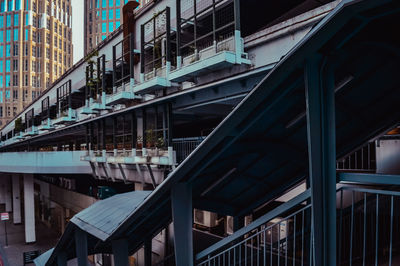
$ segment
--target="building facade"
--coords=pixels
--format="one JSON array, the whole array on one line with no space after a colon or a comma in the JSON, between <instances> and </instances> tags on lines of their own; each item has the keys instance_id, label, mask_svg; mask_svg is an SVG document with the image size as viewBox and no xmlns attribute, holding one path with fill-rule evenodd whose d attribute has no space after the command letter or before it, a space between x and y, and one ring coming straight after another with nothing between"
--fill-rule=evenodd
<instances>
[{"instance_id":1,"label":"building facade","mask_svg":"<svg viewBox=\"0 0 400 266\"><path fill-rule=\"evenodd\" d=\"M2 127L34 100L73 64L72 31L71 26L72 9L70 0L48 0L44 1L30 0L2 0L0 4L0 128Z\"/></svg>"}]
</instances>

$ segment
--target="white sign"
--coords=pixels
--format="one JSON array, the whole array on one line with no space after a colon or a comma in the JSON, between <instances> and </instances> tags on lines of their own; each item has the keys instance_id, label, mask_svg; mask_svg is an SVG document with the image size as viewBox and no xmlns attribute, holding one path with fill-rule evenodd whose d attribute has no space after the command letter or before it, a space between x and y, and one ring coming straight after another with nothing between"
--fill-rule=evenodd
<instances>
[{"instance_id":1,"label":"white sign","mask_svg":"<svg viewBox=\"0 0 400 266\"><path fill-rule=\"evenodd\" d=\"M1 221L9 220L9 213L5 212L6 213L2 213L0 214L1 216Z\"/></svg>"}]
</instances>

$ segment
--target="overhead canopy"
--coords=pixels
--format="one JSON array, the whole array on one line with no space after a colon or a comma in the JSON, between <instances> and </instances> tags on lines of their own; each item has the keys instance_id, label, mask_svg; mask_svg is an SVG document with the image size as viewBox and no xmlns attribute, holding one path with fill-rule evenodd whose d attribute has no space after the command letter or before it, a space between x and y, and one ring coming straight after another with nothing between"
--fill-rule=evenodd
<instances>
[{"instance_id":1,"label":"overhead canopy","mask_svg":"<svg viewBox=\"0 0 400 266\"><path fill-rule=\"evenodd\" d=\"M335 67L336 100L337 152L338 158L342 157L396 124L400 118L400 109L398 104L400 100L398 72L400 68L400 42L395 28L389 25L397 25L399 18L399 1L379 0L351 1L347 0L340 3L336 9L329 14L294 48L285 57L180 166L118 226L109 239L129 238L129 251L134 251L142 245L144 240L155 235L171 221L171 188L179 182L190 183L193 189L193 204L196 208L233 216L247 214L264 203L274 198L308 176L308 164L306 124L305 113L306 107L304 79L304 62L309 58L318 54L322 57L321 73L328 67ZM99 244L97 252L104 250Z\"/></svg>"},{"instance_id":2,"label":"overhead canopy","mask_svg":"<svg viewBox=\"0 0 400 266\"><path fill-rule=\"evenodd\" d=\"M76 256L75 252L74 231L77 227L88 233L88 244L89 254L98 253L99 250L104 253L111 253L111 247L110 238L119 226L126 220L151 192L152 191L134 191L115 195L111 197L97 202L77 214L72 218L60 240L57 244L55 248L50 250L43 254L35 260L35 265L46 265L50 258L54 259L56 254L61 250L67 253L67 258L70 259Z\"/></svg>"}]
</instances>

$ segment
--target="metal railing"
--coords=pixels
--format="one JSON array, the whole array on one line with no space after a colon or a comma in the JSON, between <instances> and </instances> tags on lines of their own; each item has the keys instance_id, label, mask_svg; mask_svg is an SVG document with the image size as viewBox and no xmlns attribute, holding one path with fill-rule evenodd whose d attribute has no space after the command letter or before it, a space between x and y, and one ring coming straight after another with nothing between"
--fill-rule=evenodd
<instances>
[{"instance_id":1,"label":"metal railing","mask_svg":"<svg viewBox=\"0 0 400 266\"><path fill-rule=\"evenodd\" d=\"M351 171L355 171L376 172L376 151L375 142L369 142L354 152L342 158L337 161L337 170Z\"/></svg>"},{"instance_id":2,"label":"metal railing","mask_svg":"<svg viewBox=\"0 0 400 266\"><path fill-rule=\"evenodd\" d=\"M390 265L398 263L400 247L400 227L399 229L400 218L397 211L400 206L400 192L394 191L371 189L351 187L343 187L338 190L338 207L339 211L338 216L338 257L337 261L338 265Z\"/></svg>"},{"instance_id":3,"label":"metal railing","mask_svg":"<svg viewBox=\"0 0 400 266\"><path fill-rule=\"evenodd\" d=\"M224 239L197 255L196 259L197 265L201 266L232 265L311 265L311 259L312 255L310 246L312 242L311 235L311 204L305 203L310 196L310 191L308 190L261 217L248 226L241 229L232 235Z\"/></svg>"},{"instance_id":4,"label":"metal railing","mask_svg":"<svg viewBox=\"0 0 400 266\"><path fill-rule=\"evenodd\" d=\"M174 151L176 151L176 155L177 163L179 164L191 154L200 144L206 137L193 137L189 138L181 138L173 139L172 144Z\"/></svg>"}]
</instances>

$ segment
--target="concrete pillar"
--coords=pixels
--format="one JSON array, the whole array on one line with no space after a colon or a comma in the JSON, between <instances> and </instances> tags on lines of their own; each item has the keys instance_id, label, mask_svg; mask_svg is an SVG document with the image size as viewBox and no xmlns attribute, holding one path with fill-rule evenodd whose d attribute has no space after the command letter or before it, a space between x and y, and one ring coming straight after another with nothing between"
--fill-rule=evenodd
<instances>
[{"instance_id":1,"label":"concrete pillar","mask_svg":"<svg viewBox=\"0 0 400 266\"><path fill-rule=\"evenodd\" d=\"M12 212L12 190L10 177L11 176L7 175L5 177L5 208L6 212Z\"/></svg>"},{"instance_id":2,"label":"concrete pillar","mask_svg":"<svg viewBox=\"0 0 400 266\"><path fill-rule=\"evenodd\" d=\"M5 204L5 177L2 175L0 175L0 204Z\"/></svg>"},{"instance_id":3,"label":"concrete pillar","mask_svg":"<svg viewBox=\"0 0 400 266\"><path fill-rule=\"evenodd\" d=\"M25 233L25 242L27 243L31 243L36 242L35 225L35 221L34 198L34 188L33 175L31 174L24 174L24 211Z\"/></svg>"},{"instance_id":4,"label":"concrete pillar","mask_svg":"<svg viewBox=\"0 0 400 266\"><path fill-rule=\"evenodd\" d=\"M20 191L20 176L19 174L15 174L13 175L12 176L12 189L13 213L13 223L15 224L19 224L22 222L21 217L21 203L20 196L21 198Z\"/></svg>"},{"instance_id":5,"label":"concrete pillar","mask_svg":"<svg viewBox=\"0 0 400 266\"><path fill-rule=\"evenodd\" d=\"M113 258L114 264L114 265L123 266L128 266L129 264L129 260L128 241L125 239L119 239L121 240L116 240L112 241Z\"/></svg>"},{"instance_id":6,"label":"concrete pillar","mask_svg":"<svg viewBox=\"0 0 400 266\"><path fill-rule=\"evenodd\" d=\"M75 231L75 241L76 253L78 264L78 266L88 266L88 258L87 260L88 254L87 240L87 236L86 232L78 228L76 228Z\"/></svg>"},{"instance_id":7,"label":"concrete pillar","mask_svg":"<svg viewBox=\"0 0 400 266\"><path fill-rule=\"evenodd\" d=\"M193 266L193 235L192 231L193 223L192 191L191 187L185 184L181 183L182 184L177 184L173 187L171 195L172 197L172 213L174 229L174 238L175 254L176 266Z\"/></svg>"}]
</instances>

